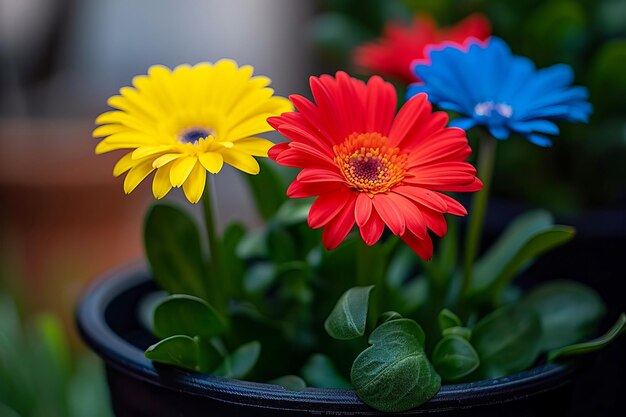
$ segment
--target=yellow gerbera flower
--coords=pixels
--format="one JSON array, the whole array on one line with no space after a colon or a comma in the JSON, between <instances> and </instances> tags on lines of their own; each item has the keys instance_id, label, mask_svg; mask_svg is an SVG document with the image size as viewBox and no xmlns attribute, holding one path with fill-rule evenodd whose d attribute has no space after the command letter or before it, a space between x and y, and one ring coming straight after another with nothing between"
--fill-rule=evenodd
<instances>
[{"instance_id":1,"label":"yellow gerbera flower","mask_svg":"<svg viewBox=\"0 0 626 417\"><path fill-rule=\"evenodd\" d=\"M161 199L174 187L182 187L189 201L196 204L201 198L206 183L206 171L216 175L221 169L224 162L246 173L255 174L259 173L259 165L254 156L267 157L267 152L273 143L265 139L253 136L272 130L266 119L293 110L290 102L283 97L273 96L269 78L262 76L252 76L253 66L239 66L233 61L225 59L214 64L201 63L194 66L182 65L172 70L160 65L152 66L146 75L136 76L132 82L134 87L123 87L119 94L110 98L107 103L116 110L103 113L95 120L100 126L93 133L94 137L105 137L95 148L98 154L121 149L131 150L118 161L114 168L114 175L118 176L127 172L124 182L124 192L129 193L155 169L152 188L155 198Z\"/></svg>"}]
</instances>

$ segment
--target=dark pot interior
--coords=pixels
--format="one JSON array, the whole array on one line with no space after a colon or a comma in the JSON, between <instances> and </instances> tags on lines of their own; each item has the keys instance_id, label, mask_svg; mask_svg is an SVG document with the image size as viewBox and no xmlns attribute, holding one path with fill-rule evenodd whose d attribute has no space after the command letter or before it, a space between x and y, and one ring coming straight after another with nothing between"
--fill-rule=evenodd
<instances>
[{"instance_id":1,"label":"dark pot interior","mask_svg":"<svg viewBox=\"0 0 626 417\"><path fill-rule=\"evenodd\" d=\"M118 417L163 416L274 416L344 415L377 416L436 414L443 416L568 416L573 377L578 372L573 364L543 365L505 378L444 386L434 398L417 409L402 413L390 414L379 413L362 403L352 390L308 388L300 392L293 392L274 385L231 380L187 371L167 366L155 365L143 356L143 350L154 342L154 338L139 322L137 308L139 301L157 289L143 265L134 265L114 272L100 280L85 296L77 311L77 320L80 333L87 344L105 361L113 409Z\"/></svg>"}]
</instances>

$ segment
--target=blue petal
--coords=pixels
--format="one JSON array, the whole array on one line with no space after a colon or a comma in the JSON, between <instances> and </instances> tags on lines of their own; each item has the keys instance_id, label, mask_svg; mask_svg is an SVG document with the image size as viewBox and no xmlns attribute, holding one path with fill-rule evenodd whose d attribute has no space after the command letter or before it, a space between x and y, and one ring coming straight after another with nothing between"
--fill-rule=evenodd
<instances>
[{"instance_id":1,"label":"blue petal","mask_svg":"<svg viewBox=\"0 0 626 417\"><path fill-rule=\"evenodd\" d=\"M500 140L506 139L510 136L510 131L508 129L501 125L488 125L488 129L492 136Z\"/></svg>"},{"instance_id":2,"label":"blue petal","mask_svg":"<svg viewBox=\"0 0 626 417\"><path fill-rule=\"evenodd\" d=\"M419 83L413 83L408 86L406 94L406 98L407 100L416 95L420 93L427 92L427 87L423 85L425 84Z\"/></svg>"},{"instance_id":3,"label":"blue petal","mask_svg":"<svg viewBox=\"0 0 626 417\"><path fill-rule=\"evenodd\" d=\"M552 145L552 141L548 138L544 136L536 134L531 134L526 136L527 139L532 143L538 146L543 147L549 147Z\"/></svg>"},{"instance_id":4,"label":"blue petal","mask_svg":"<svg viewBox=\"0 0 626 417\"><path fill-rule=\"evenodd\" d=\"M473 127L477 124L476 120L469 118L459 118L452 120L449 125L452 127L457 127L467 131L468 130Z\"/></svg>"},{"instance_id":5,"label":"blue petal","mask_svg":"<svg viewBox=\"0 0 626 417\"><path fill-rule=\"evenodd\" d=\"M551 121L538 119L534 119L527 121L515 121L508 123L511 129L522 134L528 134L532 132L539 132L547 134L556 135L559 133L559 129L557 125Z\"/></svg>"}]
</instances>

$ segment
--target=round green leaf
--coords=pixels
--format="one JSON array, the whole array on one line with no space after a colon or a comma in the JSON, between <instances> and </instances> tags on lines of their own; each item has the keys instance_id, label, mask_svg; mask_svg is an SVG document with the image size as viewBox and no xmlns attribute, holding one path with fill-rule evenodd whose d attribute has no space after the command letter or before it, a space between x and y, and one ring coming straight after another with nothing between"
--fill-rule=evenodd
<instances>
[{"instance_id":1,"label":"round green leaf","mask_svg":"<svg viewBox=\"0 0 626 417\"><path fill-rule=\"evenodd\" d=\"M268 381L269 384L273 384L281 386L290 391L301 391L305 389L306 385L305 381L301 378L297 376L293 375L286 375L281 377Z\"/></svg>"},{"instance_id":2,"label":"round green leaf","mask_svg":"<svg viewBox=\"0 0 626 417\"><path fill-rule=\"evenodd\" d=\"M481 378L497 378L521 371L532 365L540 353L542 332L540 320L532 310L519 305L509 305L496 310L478 322L473 331L471 341L480 358L480 365L477 371Z\"/></svg>"},{"instance_id":3,"label":"round green leaf","mask_svg":"<svg viewBox=\"0 0 626 417\"><path fill-rule=\"evenodd\" d=\"M199 357L200 357L198 338L184 335L175 335L167 338L149 347L145 352L145 357L156 362L173 365L191 370L200 371Z\"/></svg>"},{"instance_id":4,"label":"round green leaf","mask_svg":"<svg viewBox=\"0 0 626 417\"><path fill-rule=\"evenodd\" d=\"M386 311L380 315L377 321L378 326L388 321L393 320L399 319L403 317L401 314L395 311Z\"/></svg>"},{"instance_id":5,"label":"round green leaf","mask_svg":"<svg viewBox=\"0 0 626 417\"><path fill-rule=\"evenodd\" d=\"M463 325L459 317L454 313L448 309L443 309L438 316L438 321L441 332L452 327L458 327Z\"/></svg>"},{"instance_id":6,"label":"round green leaf","mask_svg":"<svg viewBox=\"0 0 626 417\"><path fill-rule=\"evenodd\" d=\"M450 327L442 331L442 336L444 337L453 335L461 337L469 341L471 338L472 332L470 328L459 326L453 326L455 327Z\"/></svg>"},{"instance_id":7,"label":"round green leaf","mask_svg":"<svg viewBox=\"0 0 626 417\"><path fill-rule=\"evenodd\" d=\"M144 240L146 253L154 278L162 288L172 294L177 293L189 294L201 297L207 296L203 285L206 268L204 262L200 238L197 226L188 214L175 206L159 203L153 205L147 213L144 228Z\"/></svg>"},{"instance_id":8,"label":"round green leaf","mask_svg":"<svg viewBox=\"0 0 626 417\"><path fill-rule=\"evenodd\" d=\"M348 340L363 336L365 331L368 309L369 295L374 286L368 286L366 287L354 287L348 290L342 295L326 320L324 326L328 334L332 337L339 340Z\"/></svg>"},{"instance_id":9,"label":"round green leaf","mask_svg":"<svg viewBox=\"0 0 626 417\"><path fill-rule=\"evenodd\" d=\"M311 356L302 369L300 373L308 384L311 386L321 388L334 388L345 389L352 388L351 384L337 371L330 358L321 354L316 354Z\"/></svg>"},{"instance_id":10,"label":"round green leaf","mask_svg":"<svg viewBox=\"0 0 626 417\"><path fill-rule=\"evenodd\" d=\"M609 331L603 335L590 341L576 344L551 351L548 355L548 361L552 362L558 359L590 353L602 349L622 334L626 332L626 313L621 313L616 322Z\"/></svg>"},{"instance_id":11,"label":"round green leaf","mask_svg":"<svg viewBox=\"0 0 626 417\"><path fill-rule=\"evenodd\" d=\"M176 335L199 336L209 339L221 335L226 329L226 324L223 318L218 314L216 310L205 301L197 297L181 294L177 294L168 297L157 306L154 312L154 330L156 335L161 339Z\"/></svg>"},{"instance_id":12,"label":"round green leaf","mask_svg":"<svg viewBox=\"0 0 626 417\"><path fill-rule=\"evenodd\" d=\"M404 411L419 406L434 396L441 387L441 379L429 361L424 352L424 333L420 326L414 321L409 319L398 319L385 322L372 333L368 342L372 345L361 353L354 361L351 372L352 383L358 395L365 403L378 410L388 412L395 412Z\"/></svg>"},{"instance_id":13,"label":"round green leaf","mask_svg":"<svg viewBox=\"0 0 626 417\"><path fill-rule=\"evenodd\" d=\"M432 356L432 363L438 373L444 381L454 381L468 375L479 367L480 361L477 353L473 347L466 339L456 335L450 335L441 339L435 347Z\"/></svg>"},{"instance_id":14,"label":"round green leaf","mask_svg":"<svg viewBox=\"0 0 626 417\"><path fill-rule=\"evenodd\" d=\"M523 305L533 310L538 316L541 322L542 330L542 350L550 350L577 342L592 335L605 312L605 306L599 295L591 288L576 282L568 281L551 281L531 291L523 300Z\"/></svg>"},{"instance_id":15,"label":"round green leaf","mask_svg":"<svg viewBox=\"0 0 626 417\"><path fill-rule=\"evenodd\" d=\"M260 354L261 349L261 345L257 340L243 345L238 348L231 354L227 356L214 372L215 375L229 378L238 379L244 378L252 369L256 363Z\"/></svg>"}]
</instances>

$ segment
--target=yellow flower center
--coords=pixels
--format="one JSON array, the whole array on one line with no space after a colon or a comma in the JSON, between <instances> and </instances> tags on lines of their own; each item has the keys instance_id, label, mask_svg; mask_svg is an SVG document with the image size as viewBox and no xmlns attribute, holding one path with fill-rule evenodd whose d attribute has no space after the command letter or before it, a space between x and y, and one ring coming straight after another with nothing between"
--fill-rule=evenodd
<instances>
[{"instance_id":1,"label":"yellow flower center","mask_svg":"<svg viewBox=\"0 0 626 417\"><path fill-rule=\"evenodd\" d=\"M399 148L392 148L385 146L388 138L375 132L370 133L353 133L340 145L334 145L335 159L343 175L350 186L358 190L372 195L389 191L392 187L402 181L405 175L405 167L408 156L407 154L401 154Z\"/></svg>"}]
</instances>

